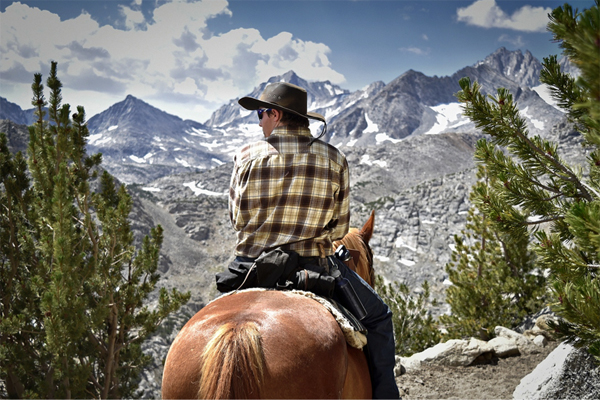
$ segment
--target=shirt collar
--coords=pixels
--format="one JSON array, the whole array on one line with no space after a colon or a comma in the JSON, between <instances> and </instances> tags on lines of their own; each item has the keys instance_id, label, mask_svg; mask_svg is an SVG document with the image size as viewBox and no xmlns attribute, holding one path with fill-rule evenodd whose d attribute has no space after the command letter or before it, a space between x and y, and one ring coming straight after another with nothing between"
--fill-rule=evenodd
<instances>
[{"instance_id":1,"label":"shirt collar","mask_svg":"<svg viewBox=\"0 0 600 400\"><path fill-rule=\"evenodd\" d=\"M312 137L310 130L308 128L300 127L296 127L292 128L287 126L281 126L274 129L270 135L295 136L305 136Z\"/></svg>"}]
</instances>

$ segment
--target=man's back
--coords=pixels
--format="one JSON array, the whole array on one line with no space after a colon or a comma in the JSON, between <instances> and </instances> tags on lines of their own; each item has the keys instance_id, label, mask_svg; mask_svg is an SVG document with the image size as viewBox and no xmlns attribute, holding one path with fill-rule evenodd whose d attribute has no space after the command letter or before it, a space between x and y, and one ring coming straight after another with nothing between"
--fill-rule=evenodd
<instances>
[{"instance_id":1,"label":"man's back","mask_svg":"<svg viewBox=\"0 0 600 400\"><path fill-rule=\"evenodd\" d=\"M238 243L236 247L236 256L257 257L263 250L278 247L298 252L302 256L319 256L318 242L330 251L331 241L343 237L349 228L348 166L344 155L334 147L319 140L311 143L312 137L308 129L279 127L267 139L244 146L236 155L230 191L230 214L232 223L238 234Z\"/></svg>"}]
</instances>

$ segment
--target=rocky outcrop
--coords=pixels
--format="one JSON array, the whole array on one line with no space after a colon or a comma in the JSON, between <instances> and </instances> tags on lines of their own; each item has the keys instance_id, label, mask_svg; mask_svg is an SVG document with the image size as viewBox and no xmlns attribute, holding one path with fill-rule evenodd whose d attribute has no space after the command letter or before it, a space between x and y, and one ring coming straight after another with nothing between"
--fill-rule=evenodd
<instances>
[{"instance_id":1,"label":"rocky outcrop","mask_svg":"<svg viewBox=\"0 0 600 400\"><path fill-rule=\"evenodd\" d=\"M424 351L408 357L397 357L396 375L398 376L407 371L424 368L428 365L453 366L467 366L480 363L484 363L495 358L500 358L539 353L541 348L545 347L551 335L547 328L548 315L542 315L536 321L535 327L523 333L499 326L495 327L495 337L489 341L485 341L474 338L468 340L454 339L438 344Z\"/></svg>"},{"instance_id":2,"label":"rocky outcrop","mask_svg":"<svg viewBox=\"0 0 600 400\"><path fill-rule=\"evenodd\" d=\"M551 399L573 399L588 400L600 398L600 366L588 352L582 349L578 349L567 343L562 343L528 375L522 379L512 395L514 399L542 400Z\"/></svg>"}]
</instances>

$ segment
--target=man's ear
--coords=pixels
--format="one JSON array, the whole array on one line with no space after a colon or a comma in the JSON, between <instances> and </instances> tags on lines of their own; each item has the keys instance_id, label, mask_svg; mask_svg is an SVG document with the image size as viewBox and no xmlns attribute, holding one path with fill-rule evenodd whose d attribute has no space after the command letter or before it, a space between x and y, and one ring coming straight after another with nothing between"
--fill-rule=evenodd
<instances>
[{"instance_id":1,"label":"man's ear","mask_svg":"<svg viewBox=\"0 0 600 400\"><path fill-rule=\"evenodd\" d=\"M271 110L275 113L275 122L279 122L281 120L282 116L282 112L279 110L275 109Z\"/></svg>"}]
</instances>

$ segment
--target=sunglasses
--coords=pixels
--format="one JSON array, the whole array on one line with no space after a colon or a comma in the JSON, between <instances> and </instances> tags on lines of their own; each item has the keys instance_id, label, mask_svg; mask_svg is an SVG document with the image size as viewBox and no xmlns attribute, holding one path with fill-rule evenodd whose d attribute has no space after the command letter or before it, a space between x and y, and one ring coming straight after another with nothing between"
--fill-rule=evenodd
<instances>
[{"instance_id":1,"label":"sunglasses","mask_svg":"<svg viewBox=\"0 0 600 400\"><path fill-rule=\"evenodd\" d=\"M273 110L271 108L267 108L265 109L258 109L257 112L259 120L262 120L263 114L264 112L268 112Z\"/></svg>"}]
</instances>

